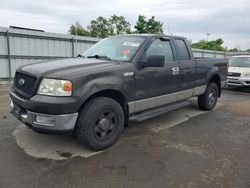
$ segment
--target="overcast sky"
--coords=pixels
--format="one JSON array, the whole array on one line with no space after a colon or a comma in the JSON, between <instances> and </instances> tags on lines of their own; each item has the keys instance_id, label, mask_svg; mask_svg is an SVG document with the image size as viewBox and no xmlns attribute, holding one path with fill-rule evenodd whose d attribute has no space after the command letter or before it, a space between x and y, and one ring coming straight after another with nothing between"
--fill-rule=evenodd
<instances>
[{"instance_id":1,"label":"overcast sky","mask_svg":"<svg viewBox=\"0 0 250 188\"><path fill-rule=\"evenodd\" d=\"M103 0L99 1L91 0L38 0L0 0L0 26L7 27L11 25L41 29L50 32L63 33L67 33L70 25L78 21L83 27L87 27L91 20L101 16L108 17L113 14L122 15L131 23L133 28L139 14L149 17L154 16L159 20L164 23L164 31L166 34L170 31L175 35L180 35L186 37L194 43L202 39L206 39L206 33L211 33L210 39L222 38L225 41L224 46L231 48L250 49L250 0L211 0L207 1L197 0L123 0Z\"/></svg>"}]
</instances>

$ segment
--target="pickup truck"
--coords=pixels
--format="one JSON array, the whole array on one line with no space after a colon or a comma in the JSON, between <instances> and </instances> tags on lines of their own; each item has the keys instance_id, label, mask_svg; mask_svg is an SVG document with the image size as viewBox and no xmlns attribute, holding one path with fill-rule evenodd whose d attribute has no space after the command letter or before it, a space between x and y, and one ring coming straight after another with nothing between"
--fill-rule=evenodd
<instances>
[{"instance_id":1,"label":"pickup truck","mask_svg":"<svg viewBox=\"0 0 250 188\"><path fill-rule=\"evenodd\" d=\"M120 35L107 38L102 40L83 53L81 57L68 59L62 59L28 65L21 67L16 71L13 86L10 92L12 114L29 127L38 132L49 133L72 132L79 142L93 150L102 150L111 146L117 141L126 125L131 121L141 121L187 105L186 99L198 96L198 105L203 110L213 110L221 93L221 87L225 84L227 77L228 59L201 59L195 58L187 40L183 37L149 34L133 34L131 35Z\"/></svg>"}]
</instances>

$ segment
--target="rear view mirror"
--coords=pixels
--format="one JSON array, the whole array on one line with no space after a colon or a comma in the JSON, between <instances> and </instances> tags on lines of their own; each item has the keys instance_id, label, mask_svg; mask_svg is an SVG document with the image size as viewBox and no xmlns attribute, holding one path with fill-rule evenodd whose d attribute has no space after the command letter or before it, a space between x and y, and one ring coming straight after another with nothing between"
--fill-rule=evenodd
<instances>
[{"instance_id":1,"label":"rear view mirror","mask_svg":"<svg viewBox=\"0 0 250 188\"><path fill-rule=\"evenodd\" d=\"M157 55L150 55L152 56L148 56L146 62L143 62L143 66L146 67L164 67L165 56Z\"/></svg>"}]
</instances>

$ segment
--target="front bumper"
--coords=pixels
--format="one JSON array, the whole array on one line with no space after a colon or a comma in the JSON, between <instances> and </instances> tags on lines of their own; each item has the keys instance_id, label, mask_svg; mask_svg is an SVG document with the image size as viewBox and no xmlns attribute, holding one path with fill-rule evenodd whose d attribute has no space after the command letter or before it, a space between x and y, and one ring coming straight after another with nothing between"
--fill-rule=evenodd
<instances>
[{"instance_id":1,"label":"front bumper","mask_svg":"<svg viewBox=\"0 0 250 188\"><path fill-rule=\"evenodd\" d=\"M79 113L68 114L54 115L48 114L44 114L28 111L24 109L20 106L16 104L11 101L10 108L11 106L11 112L15 117L28 126L35 130L38 130L46 132L69 132L73 131L77 120L78 114ZM40 117L39 123L38 121L38 117ZM50 122L46 121L44 120L50 120ZM42 122L41 120L42 117Z\"/></svg>"},{"instance_id":2,"label":"front bumper","mask_svg":"<svg viewBox=\"0 0 250 188\"><path fill-rule=\"evenodd\" d=\"M244 77L228 77L227 81L227 85L230 86L250 86L250 78Z\"/></svg>"},{"instance_id":3,"label":"front bumper","mask_svg":"<svg viewBox=\"0 0 250 188\"><path fill-rule=\"evenodd\" d=\"M16 90L12 88L9 92L10 97L12 101L28 111L41 113L46 114L60 115L63 114L70 114L78 112L80 108L83 103L80 97L73 97L75 96L69 97L59 97L51 96L39 95L35 95L29 99L22 96L15 91Z\"/></svg>"},{"instance_id":4,"label":"front bumper","mask_svg":"<svg viewBox=\"0 0 250 188\"><path fill-rule=\"evenodd\" d=\"M35 130L39 130L41 132L48 132L55 133L66 132L70 132L74 130L78 115L78 111L81 105L81 101L75 97L56 97L36 95L29 99L23 97L17 94L13 88L9 91L11 102L11 113L18 119L22 122Z\"/></svg>"}]
</instances>

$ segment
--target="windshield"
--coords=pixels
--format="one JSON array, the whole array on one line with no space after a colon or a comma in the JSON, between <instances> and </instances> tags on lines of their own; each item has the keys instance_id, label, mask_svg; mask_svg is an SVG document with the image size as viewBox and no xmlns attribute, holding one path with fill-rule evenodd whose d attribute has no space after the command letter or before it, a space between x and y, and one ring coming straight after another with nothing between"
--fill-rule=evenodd
<instances>
[{"instance_id":1,"label":"windshield","mask_svg":"<svg viewBox=\"0 0 250 188\"><path fill-rule=\"evenodd\" d=\"M99 42L90 48L82 54L83 57L88 58L94 57L99 58L103 58L120 61L130 61L131 59L135 54L145 39L144 37L132 36L114 36L116 37L112 37L104 39Z\"/></svg>"},{"instance_id":2,"label":"windshield","mask_svg":"<svg viewBox=\"0 0 250 188\"><path fill-rule=\"evenodd\" d=\"M231 57L233 58L229 61L229 65L232 67L250 67L250 57Z\"/></svg>"}]
</instances>

